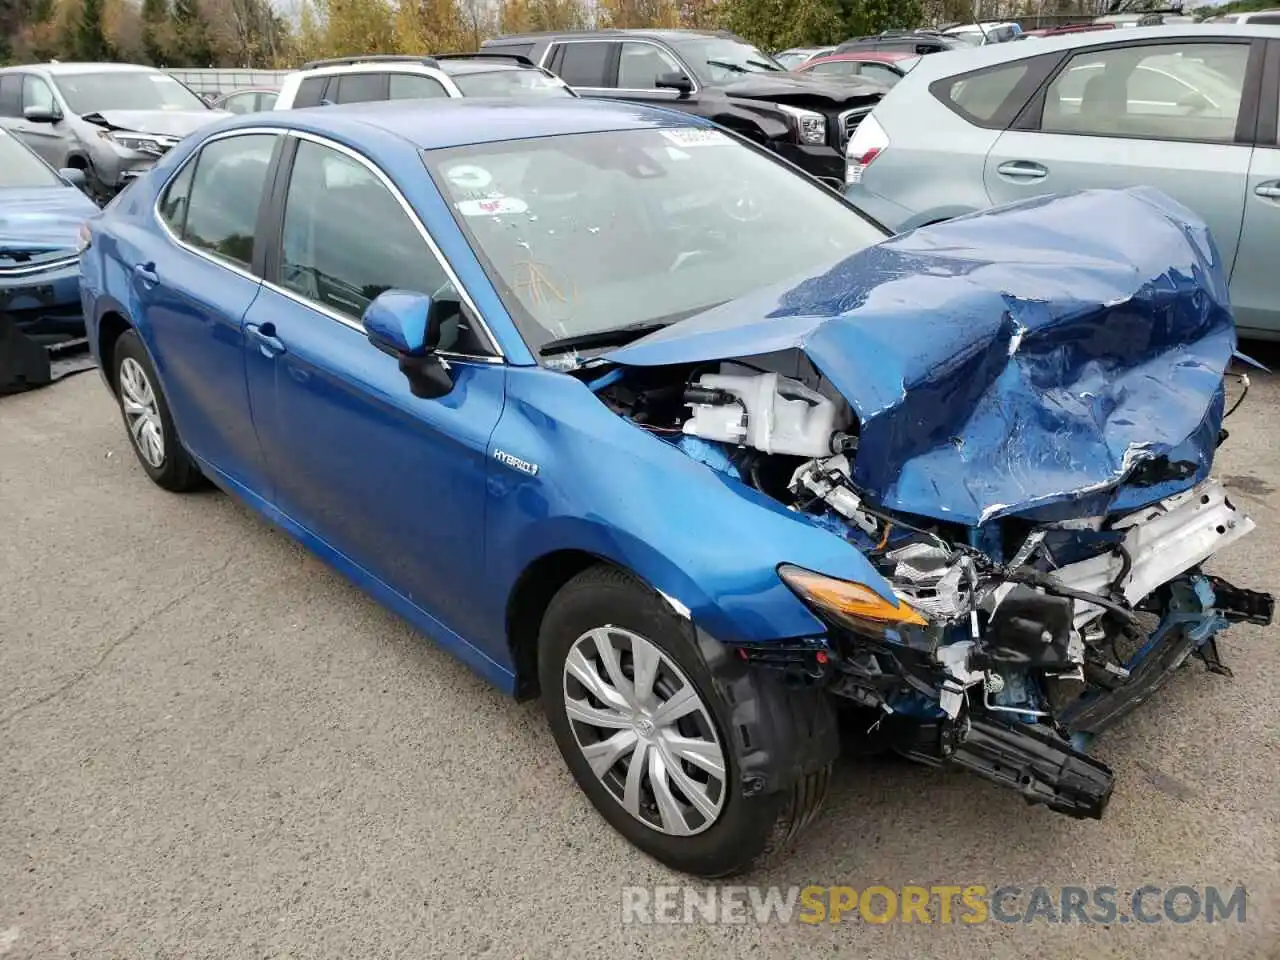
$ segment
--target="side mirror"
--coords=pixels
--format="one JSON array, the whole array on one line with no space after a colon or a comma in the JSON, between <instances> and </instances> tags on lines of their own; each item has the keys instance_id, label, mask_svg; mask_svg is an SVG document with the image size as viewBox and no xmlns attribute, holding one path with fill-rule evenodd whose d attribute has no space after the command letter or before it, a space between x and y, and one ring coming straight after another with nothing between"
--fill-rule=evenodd
<instances>
[{"instance_id":1,"label":"side mirror","mask_svg":"<svg viewBox=\"0 0 1280 960\"><path fill-rule=\"evenodd\" d=\"M676 71L660 74L655 81L655 87L662 89L672 89L677 91L681 97L689 96L693 89L692 81L683 73Z\"/></svg>"},{"instance_id":2,"label":"side mirror","mask_svg":"<svg viewBox=\"0 0 1280 960\"><path fill-rule=\"evenodd\" d=\"M54 124L58 122L62 119L60 112L53 108L35 106L25 107L23 114L25 119L34 123L45 123Z\"/></svg>"},{"instance_id":3,"label":"side mirror","mask_svg":"<svg viewBox=\"0 0 1280 960\"><path fill-rule=\"evenodd\" d=\"M402 290L386 290L370 303L362 318L368 339L376 348L398 359L400 369L408 381L413 395L420 398L431 399L446 395L452 390L453 382L447 363L434 353L440 339L442 322L461 310L461 304L452 300L437 300L424 294Z\"/></svg>"},{"instance_id":4,"label":"side mirror","mask_svg":"<svg viewBox=\"0 0 1280 960\"><path fill-rule=\"evenodd\" d=\"M59 176L69 185L85 191L87 184L87 178L83 169L66 167L58 170Z\"/></svg>"}]
</instances>

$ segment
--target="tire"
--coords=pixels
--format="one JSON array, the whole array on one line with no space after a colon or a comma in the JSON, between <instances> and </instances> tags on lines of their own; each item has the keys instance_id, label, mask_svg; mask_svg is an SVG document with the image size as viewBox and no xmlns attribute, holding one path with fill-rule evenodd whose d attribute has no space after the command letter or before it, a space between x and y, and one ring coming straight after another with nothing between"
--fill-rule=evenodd
<instances>
[{"instance_id":1,"label":"tire","mask_svg":"<svg viewBox=\"0 0 1280 960\"><path fill-rule=\"evenodd\" d=\"M158 377L137 333L127 329L116 342L112 354L111 379L131 446L145 472L157 485L174 492L184 492L203 486L203 479L196 465L182 445Z\"/></svg>"},{"instance_id":2,"label":"tire","mask_svg":"<svg viewBox=\"0 0 1280 960\"><path fill-rule=\"evenodd\" d=\"M716 878L742 872L783 851L816 814L828 788L831 764L825 761L772 790L752 788L753 777L742 776L745 750L732 719L733 711L695 642L688 622L676 616L658 594L617 568L601 565L584 571L563 587L548 606L539 635L539 675L544 709L557 744L574 778L602 817L633 844L668 867L703 878ZM636 694L637 650L645 665L656 670L650 699ZM600 683L613 677L598 645L610 647L623 684ZM697 704L672 723L663 718L677 712L663 703ZM628 791L635 756L645 758L633 790ZM665 781L667 802L661 804L654 784ZM610 724L600 728L584 718L608 719ZM717 747L722 780L714 772ZM805 754L804 744L796 744L794 755ZM627 793L639 800L626 807ZM581 682L585 670L591 684ZM740 677L733 688L742 692Z\"/></svg>"}]
</instances>

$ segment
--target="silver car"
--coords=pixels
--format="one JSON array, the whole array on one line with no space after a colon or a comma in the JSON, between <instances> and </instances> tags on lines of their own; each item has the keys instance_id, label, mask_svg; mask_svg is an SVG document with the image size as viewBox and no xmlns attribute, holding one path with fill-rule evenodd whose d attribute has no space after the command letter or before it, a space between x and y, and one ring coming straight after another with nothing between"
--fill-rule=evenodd
<instances>
[{"instance_id":1,"label":"silver car","mask_svg":"<svg viewBox=\"0 0 1280 960\"><path fill-rule=\"evenodd\" d=\"M1242 334L1280 340L1280 279L1275 251L1280 250L1280 141L1277 136L1280 90L1280 27L1203 25L1101 31L1047 38L1034 44L1001 44L925 58L877 105L847 146L846 193L853 202L896 232L1008 202L1078 189L1152 185L1206 218L1230 277L1232 303Z\"/></svg>"},{"instance_id":2,"label":"silver car","mask_svg":"<svg viewBox=\"0 0 1280 960\"><path fill-rule=\"evenodd\" d=\"M84 169L90 193L100 197L110 196L146 170L185 135L229 113L212 110L185 86L162 71L134 65L50 63L0 69L0 126L24 142L55 168Z\"/></svg>"}]
</instances>

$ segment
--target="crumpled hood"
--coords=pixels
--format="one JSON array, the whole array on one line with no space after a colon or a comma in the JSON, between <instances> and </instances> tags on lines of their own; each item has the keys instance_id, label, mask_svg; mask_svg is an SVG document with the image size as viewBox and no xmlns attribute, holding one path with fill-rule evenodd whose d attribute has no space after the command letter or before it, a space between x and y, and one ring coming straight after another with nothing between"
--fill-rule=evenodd
<instances>
[{"instance_id":1,"label":"crumpled hood","mask_svg":"<svg viewBox=\"0 0 1280 960\"><path fill-rule=\"evenodd\" d=\"M859 77L842 78L837 80L791 73L759 73L741 79L718 84L715 87L730 97L787 103L793 101L816 101L838 106L850 101L864 100L886 94L889 87L877 82Z\"/></svg>"},{"instance_id":2,"label":"crumpled hood","mask_svg":"<svg viewBox=\"0 0 1280 960\"><path fill-rule=\"evenodd\" d=\"M64 251L77 245L79 225L99 211L97 207L81 190L68 186L50 186L29 188L0 188L0 267L20 265L25 256L18 260L12 255L19 252L30 254L40 251Z\"/></svg>"},{"instance_id":3,"label":"crumpled hood","mask_svg":"<svg viewBox=\"0 0 1280 960\"><path fill-rule=\"evenodd\" d=\"M1222 262L1204 221L1157 190L1141 188L1123 191L1093 191L1033 200L915 230L848 257L819 275L749 296L688 319L606 355L619 364L657 365L731 359L798 347L850 404L862 424L853 480L886 508L972 525L1013 513L1048 520L1134 508L1196 483L1209 473L1223 415L1223 375L1235 351L1236 339ZM1160 470L1165 458L1181 470ZM1145 462L1145 477L1131 472Z\"/></svg>"},{"instance_id":4,"label":"crumpled hood","mask_svg":"<svg viewBox=\"0 0 1280 960\"><path fill-rule=\"evenodd\" d=\"M208 124L230 116L230 112L218 110L169 111L165 110L108 110L86 115L85 119L100 117L112 129L180 138Z\"/></svg>"}]
</instances>

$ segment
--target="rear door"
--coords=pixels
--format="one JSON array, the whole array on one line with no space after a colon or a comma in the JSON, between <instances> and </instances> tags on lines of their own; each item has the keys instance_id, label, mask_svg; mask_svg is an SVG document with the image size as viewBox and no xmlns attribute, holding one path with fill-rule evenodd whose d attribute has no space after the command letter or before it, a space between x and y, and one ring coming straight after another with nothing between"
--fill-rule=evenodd
<instances>
[{"instance_id":1,"label":"rear door","mask_svg":"<svg viewBox=\"0 0 1280 960\"><path fill-rule=\"evenodd\" d=\"M283 137L274 130L244 130L210 139L185 164L162 191L156 212L164 231L136 231L137 244L128 260L136 306L144 321L141 328L163 381L168 400L184 442L194 455L249 491L266 497L269 489L249 407L245 376L244 316L261 291L254 260L261 256L258 226L265 187L270 181Z\"/></svg>"},{"instance_id":2,"label":"rear door","mask_svg":"<svg viewBox=\"0 0 1280 960\"><path fill-rule=\"evenodd\" d=\"M571 87L590 96L617 96L618 92L614 88L617 72L619 52L617 42L601 40L556 41L550 47L541 65L552 71Z\"/></svg>"},{"instance_id":3,"label":"rear door","mask_svg":"<svg viewBox=\"0 0 1280 960\"><path fill-rule=\"evenodd\" d=\"M1264 47L1260 40L1218 38L1207 39L1143 40L1092 46L1073 52L995 143L985 162L984 183L992 203L1000 204L1040 195L1083 189L1152 185L1178 200L1207 220L1228 272L1232 268L1240 235Z\"/></svg>"},{"instance_id":4,"label":"rear door","mask_svg":"<svg viewBox=\"0 0 1280 960\"><path fill-rule=\"evenodd\" d=\"M1272 337L1280 336L1280 279L1277 275L1280 247L1280 140L1276 137L1280 123L1280 41L1269 41L1267 52L1257 126L1257 145L1253 151L1245 189L1243 225L1231 281L1231 298L1238 325L1249 332L1263 332Z\"/></svg>"}]
</instances>

